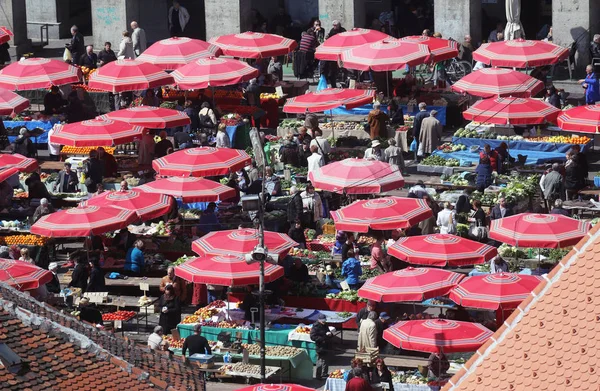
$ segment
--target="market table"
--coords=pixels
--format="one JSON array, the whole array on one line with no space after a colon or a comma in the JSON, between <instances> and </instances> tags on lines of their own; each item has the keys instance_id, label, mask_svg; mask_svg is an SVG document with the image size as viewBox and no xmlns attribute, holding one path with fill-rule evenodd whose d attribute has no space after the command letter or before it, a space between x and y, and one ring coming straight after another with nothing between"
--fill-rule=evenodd
<instances>
[{"instance_id":1,"label":"market table","mask_svg":"<svg viewBox=\"0 0 600 391\"><path fill-rule=\"evenodd\" d=\"M336 116L339 115L361 115L368 116L369 112L374 109L372 104L368 104L360 107L349 110L340 107L327 112L326 113L331 113ZM428 114L431 110L437 110L437 114L436 118L439 120L442 125L446 125L447 113L447 106L427 106L427 110ZM409 115L413 116L417 114L419 110L417 105L413 106L411 111L408 111L408 105L400 105L405 115ZM382 105L380 109L387 113L387 107Z\"/></svg>"},{"instance_id":2,"label":"market table","mask_svg":"<svg viewBox=\"0 0 600 391\"><path fill-rule=\"evenodd\" d=\"M483 147L485 144L489 144L492 149L499 147L501 143L505 142L511 151L513 150L547 152L567 153L571 149L574 144L545 142L530 142L522 140L518 141L491 139L465 138L466 137L452 137L452 144L462 144L468 147L475 146ZM585 144L580 144L581 152L586 152L593 146L593 140L591 140Z\"/></svg>"},{"instance_id":3,"label":"market table","mask_svg":"<svg viewBox=\"0 0 600 391\"><path fill-rule=\"evenodd\" d=\"M302 341L288 341L288 334L297 326L289 327L284 327L265 330L265 343L268 345L292 346L305 349L314 364L317 360L317 356L314 343ZM201 329L201 335L210 340L216 341L220 332L228 332L232 334L234 339L237 333L241 333L242 343L257 343L260 339L260 330L238 329L224 328L204 326ZM179 324L177 328L181 338L185 338L193 333L194 324Z\"/></svg>"},{"instance_id":4,"label":"market table","mask_svg":"<svg viewBox=\"0 0 600 391\"><path fill-rule=\"evenodd\" d=\"M541 164L552 161L565 161L565 153L555 152L543 152L528 150L521 150L511 149L510 152L513 157L517 158L518 155L528 156L524 164L530 165ZM454 158L460 161L469 161L473 167L479 164L479 152L472 152L468 150L463 150L449 153L445 153L437 149L432 155L440 156L446 159Z\"/></svg>"},{"instance_id":5,"label":"market table","mask_svg":"<svg viewBox=\"0 0 600 391\"><path fill-rule=\"evenodd\" d=\"M44 144L48 142L48 133L52 128L55 124L60 122L60 119L56 117L49 117L51 118L48 120L17 121L3 121L5 128L20 128L24 127L29 130L33 130L37 128L41 129L45 132L36 137L30 137L30 140L39 144ZM18 136L9 136L9 141L13 143Z\"/></svg>"},{"instance_id":6,"label":"market table","mask_svg":"<svg viewBox=\"0 0 600 391\"><path fill-rule=\"evenodd\" d=\"M394 391L439 391L442 387L435 386L421 385L401 383L393 383ZM323 388L324 390L333 391L345 391L346 385L346 381L343 379L331 378L327 378L327 379Z\"/></svg>"}]
</instances>

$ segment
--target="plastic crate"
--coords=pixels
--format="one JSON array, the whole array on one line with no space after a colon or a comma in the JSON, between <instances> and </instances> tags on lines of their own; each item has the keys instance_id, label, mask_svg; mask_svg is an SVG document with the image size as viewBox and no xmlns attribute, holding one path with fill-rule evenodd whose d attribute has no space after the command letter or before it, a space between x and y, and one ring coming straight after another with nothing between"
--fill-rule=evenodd
<instances>
[{"instance_id":1,"label":"plastic crate","mask_svg":"<svg viewBox=\"0 0 600 391\"><path fill-rule=\"evenodd\" d=\"M336 234L335 224L326 224L322 226L323 234L334 235Z\"/></svg>"}]
</instances>

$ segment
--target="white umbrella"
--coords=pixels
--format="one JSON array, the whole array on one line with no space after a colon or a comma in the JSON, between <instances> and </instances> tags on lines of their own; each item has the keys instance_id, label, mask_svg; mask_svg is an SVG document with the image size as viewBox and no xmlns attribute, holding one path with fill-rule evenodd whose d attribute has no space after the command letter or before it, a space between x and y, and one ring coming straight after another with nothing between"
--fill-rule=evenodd
<instances>
[{"instance_id":1,"label":"white umbrella","mask_svg":"<svg viewBox=\"0 0 600 391\"><path fill-rule=\"evenodd\" d=\"M506 14L507 22L504 33L504 40L512 40L520 38L525 38L524 30L520 20L521 12L521 0L506 0Z\"/></svg>"}]
</instances>

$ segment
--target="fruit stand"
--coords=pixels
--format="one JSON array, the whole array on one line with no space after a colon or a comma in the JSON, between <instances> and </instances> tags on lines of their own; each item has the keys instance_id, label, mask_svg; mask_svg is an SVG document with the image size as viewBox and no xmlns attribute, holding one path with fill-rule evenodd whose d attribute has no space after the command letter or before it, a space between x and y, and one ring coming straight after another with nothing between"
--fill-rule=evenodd
<instances>
[{"instance_id":1,"label":"fruit stand","mask_svg":"<svg viewBox=\"0 0 600 391\"><path fill-rule=\"evenodd\" d=\"M445 382L440 382L436 380L424 378L418 372L410 373L405 373L400 372L396 373L392 373L393 377L392 380L394 388L392 391L439 391ZM331 373L327 379L323 389L331 391L344 391L346 388L346 382L343 378L344 374L342 370L336 370Z\"/></svg>"},{"instance_id":2,"label":"fruit stand","mask_svg":"<svg viewBox=\"0 0 600 391\"><path fill-rule=\"evenodd\" d=\"M48 132L55 124L60 122L61 118L57 116L50 117L45 117L42 119L34 120L29 117L16 117L11 121L2 121L9 134L9 142L14 142L18 135L18 131L23 127L27 128L30 132L36 129L41 129L43 132L37 135L30 136L30 140L35 143L42 144L46 144L48 141ZM16 129L16 132L9 131L9 129Z\"/></svg>"}]
</instances>

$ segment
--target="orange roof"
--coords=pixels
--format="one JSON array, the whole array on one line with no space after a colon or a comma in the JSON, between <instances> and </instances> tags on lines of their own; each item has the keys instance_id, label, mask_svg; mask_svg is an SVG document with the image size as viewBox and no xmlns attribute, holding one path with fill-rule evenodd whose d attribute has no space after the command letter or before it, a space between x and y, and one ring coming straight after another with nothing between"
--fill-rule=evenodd
<instances>
[{"instance_id":1,"label":"orange roof","mask_svg":"<svg viewBox=\"0 0 600 391\"><path fill-rule=\"evenodd\" d=\"M548 390L599 390L600 358L597 353L600 348L600 264L600 225L597 225L561 261L508 319L487 343L483 345L443 389L443 391L509 390L513 391Z\"/></svg>"}]
</instances>

